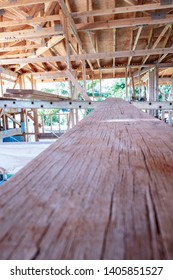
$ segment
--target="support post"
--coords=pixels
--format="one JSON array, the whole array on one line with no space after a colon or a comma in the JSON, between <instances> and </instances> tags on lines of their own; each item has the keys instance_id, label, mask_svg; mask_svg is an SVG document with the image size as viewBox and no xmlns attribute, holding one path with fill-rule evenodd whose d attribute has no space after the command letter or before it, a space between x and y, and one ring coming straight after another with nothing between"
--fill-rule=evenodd
<instances>
[{"instance_id":1,"label":"support post","mask_svg":"<svg viewBox=\"0 0 173 280\"><path fill-rule=\"evenodd\" d=\"M126 66L125 73L125 79L126 93L126 101L128 101L128 70Z\"/></svg>"},{"instance_id":2,"label":"support post","mask_svg":"<svg viewBox=\"0 0 173 280\"><path fill-rule=\"evenodd\" d=\"M0 97L3 97L3 84L2 77L2 73L0 73Z\"/></svg>"}]
</instances>

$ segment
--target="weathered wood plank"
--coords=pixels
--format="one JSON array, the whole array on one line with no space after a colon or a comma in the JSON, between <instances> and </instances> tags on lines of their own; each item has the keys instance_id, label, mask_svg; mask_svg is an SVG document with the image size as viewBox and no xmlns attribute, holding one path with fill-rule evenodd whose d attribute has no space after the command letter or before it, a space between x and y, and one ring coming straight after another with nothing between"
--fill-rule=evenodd
<instances>
[{"instance_id":1,"label":"weathered wood plank","mask_svg":"<svg viewBox=\"0 0 173 280\"><path fill-rule=\"evenodd\" d=\"M9 137L20 134L22 133L21 128L13 128L15 129L10 129L2 131L0 131L0 139L2 139L8 137Z\"/></svg>"},{"instance_id":2,"label":"weathered wood plank","mask_svg":"<svg viewBox=\"0 0 173 280\"><path fill-rule=\"evenodd\" d=\"M173 178L173 130L162 122L142 112L124 101L114 99L103 102L89 116L68 132L24 168L0 189L0 259L173 259L173 239L172 235L173 225L173 190L172 186Z\"/></svg>"}]
</instances>

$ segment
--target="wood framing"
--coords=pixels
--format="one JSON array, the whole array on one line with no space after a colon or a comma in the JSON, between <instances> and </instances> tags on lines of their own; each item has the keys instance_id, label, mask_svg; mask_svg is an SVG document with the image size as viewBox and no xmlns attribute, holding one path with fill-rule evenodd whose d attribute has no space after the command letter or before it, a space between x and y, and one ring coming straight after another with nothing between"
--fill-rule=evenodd
<instances>
[{"instance_id":1,"label":"wood framing","mask_svg":"<svg viewBox=\"0 0 173 280\"><path fill-rule=\"evenodd\" d=\"M148 25L167 24L171 24L173 19L173 15L171 14L172 15L168 15L164 18L155 19L151 19L151 17L132 18L130 19L120 19L108 21L103 21L91 23L80 23L76 25L77 29L77 31L88 31L101 30L105 30L115 28L116 28L137 27L142 25L144 26Z\"/></svg>"},{"instance_id":2,"label":"wood framing","mask_svg":"<svg viewBox=\"0 0 173 280\"><path fill-rule=\"evenodd\" d=\"M169 48L147 49L146 50L126 51L120 51L105 53L107 52L94 54L95 53L86 54L74 55L70 55L70 60L72 61L81 60L96 59L115 58L120 58L134 56L144 56L149 54L150 55L158 55L166 53L169 54L173 52L173 46ZM0 59L0 65L8 65L13 64L28 63L51 62L55 62L57 61L64 62L66 61L66 57L62 56L54 56L52 57L40 57L17 59Z\"/></svg>"},{"instance_id":3,"label":"wood framing","mask_svg":"<svg viewBox=\"0 0 173 280\"><path fill-rule=\"evenodd\" d=\"M135 5L123 7L118 7L111 9L94 10L90 11L82 12L76 12L72 13L72 17L75 18L84 18L92 16L102 16L114 14L133 13L140 12L157 10L161 10L173 8L173 4L164 5L160 5L160 3L153 3L151 4Z\"/></svg>"}]
</instances>

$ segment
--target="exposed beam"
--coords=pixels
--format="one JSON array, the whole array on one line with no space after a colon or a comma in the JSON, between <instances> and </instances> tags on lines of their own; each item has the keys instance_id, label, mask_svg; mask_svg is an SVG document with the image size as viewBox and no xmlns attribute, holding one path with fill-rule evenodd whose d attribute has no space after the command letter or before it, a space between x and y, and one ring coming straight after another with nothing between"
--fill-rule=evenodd
<instances>
[{"instance_id":1,"label":"exposed beam","mask_svg":"<svg viewBox=\"0 0 173 280\"><path fill-rule=\"evenodd\" d=\"M55 35L62 34L62 31L59 31L54 28L50 27L51 28L43 28L39 31L35 29L25 29L20 31L8 32L4 32L0 33L0 42L8 42L12 41L21 40L37 38L46 37L50 37L51 35Z\"/></svg>"},{"instance_id":2,"label":"exposed beam","mask_svg":"<svg viewBox=\"0 0 173 280\"><path fill-rule=\"evenodd\" d=\"M132 27L144 25L145 26L149 25L162 24L167 24L172 23L173 19L173 15L171 14L172 15L168 15L164 18L155 19L151 19L151 17L144 17L132 18L120 19L108 21L100 21L92 23L82 23L76 24L77 31L100 30L110 29L115 28L119 28Z\"/></svg>"},{"instance_id":3,"label":"exposed beam","mask_svg":"<svg viewBox=\"0 0 173 280\"><path fill-rule=\"evenodd\" d=\"M7 138L5 137L10 137L15 135L22 134L21 128L14 128L16 129L12 129L1 131L0 132L0 139Z\"/></svg>"},{"instance_id":4,"label":"exposed beam","mask_svg":"<svg viewBox=\"0 0 173 280\"><path fill-rule=\"evenodd\" d=\"M12 1L13 0L9 1L6 1L0 2L0 9L6 9L16 7L22 7L35 5L49 2L52 2L52 0L28 0L30 1L26 0L16 0Z\"/></svg>"},{"instance_id":5,"label":"exposed beam","mask_svg":"<svg viewBox=\"0 0 173 280\"><path fill-rule=\"evenodd\" d=\"M37 17L33 18L28 16L28 19L19 19L11 21L1 21L0 24L0 28L9 27L17 26L22 25L31 25L35 23L42 23L52 21L57 21L61 19L61 16L59 15L49 15L51 16Z\"/></svg>"},{"instance_id":6,"label":"exposed beam","mask_svg":"<svg viewBox=\"0 0 173 280\"><path fill-rule=\"evenodd\" d=\"M152 4L136 5L125 7L119 7L111 9L105 9L95 10L83 12L74 12L71 14L73 18L83 18L93 16L102 16L115 14L132 13L138 12L151 11L169 9L173 8L173 4L164 5L160 5L160 3L156 3Z\"/></svg>"},{"instance_id":7,"label":"exposed beam","mask_svg":"<svg viewBox=\"0 0 173 280\"><path fill-rule=\"evenodd\" d=\"M9 118L15 123L19 125L19 127L21 127L21 123L12 117L10 114L6 113L4 114Z\"/></svg>"},{"instance_id":8,"label":"exposed beam","mask_svg":"<svg viewBox=\"0 0 173 280\"><path fill-rule=\"evenodd\" d=\"M144 26L140 26L138 29L136 37L133 45L132 50L133 51L136 49L140 35L142 31L143 27ZM128 65L130 65L132 58L132 56L130 56L128 60Z\"/></svg>"},{"instance_id":9,"label":"exposed beam","mask_svg":"<svg viewBox=\"0 0 173 280\"><path fill-rule=\"evenodd\" d=\"M73 19L72 18L68 10L66 4L65 6L64 0L60 0L56 1L58 2L62 10L62 11L66 18L68 18L71 28L76 39L82 51L82 48L83 50L82 44L76 29L76 26Z\"/></svg>"},{"instance_id":10,"label":"exposed beam","mask_svg":"<svg viewBox=\"0 0 173 280\"><path fill-rule=\"evenodd\" d=\"M12 47L8 46L4 47L0 47L0 52L8 52L19 51L26 50L24 51L28 50L37 49L40 47L42 47L45 45L32 44L31 45L27 45L17 46Z\"/></svg>"},{"instance_id":11,"label":"exposed beam","mask_svg":"<svg viewBox=\"0 0 173 280\"><path fill-rule=\"evenodd\" d=\"M86 53L83 49L82 43L77 31L75 23L64 1L65 0L58 0L58 2L62 10L62 11L66 18L68 18L71 28L71 29L78 44L80 48L82 53L84 52ZM93 70L93 67L90 61L88 59L87 61L91 69Z\"/></svg>"},{"instance_id":12,"label":"exposed beam","mask_svg":"<svg viewBox=\"0 0 173 280\"><path fill-rule=\"evenodd\" d=\"M90 101L91 100L89 96L87 95L85 90L81 87L79 83L75 78L69 69L66 70L66 75L74 85L80 93L83 98L87 101Z\"/></svg>"},{"instance_id":13,"label":"exposed beam","mask_svg":"<svg viewBox=\"0 0 173 280\"><path fill-rule=\"evenodd\" d=\"M173 77L169 77L171 78L159 78L159 83L169 83L173 82Z\"/></svg>"},{"instance_id":14,"label":"exposed beam","mask_svg":"<svg viewBox=\"0 0 173 280\"><path fill-rule=\"evenodd\" d=\"M87 32L88 36L89 36L90 42L92 46L94 53L96 53L96 49L93 42L90 32ZM97 63L99 68L101 68L100 62L98 58L97 60Z\"/></svg>"},{"instance_id":15,"label":"exposed beam","mask_svg":"<svg viewBox=\"0 0 173 280\"><path fill-rule=\"evenodd\" d=\"M65 38L64 35L61 35L57 36L53 36L46 44L46 46L41 47L36 50L36 54L29 57L32 58L36 58L44 54L46 51L59 43ZM16 72L18 71L27 65L27 63L23 63L25 64L21 64L16 70Z\"/></svg>"},{"instance_id":16,"label":"exposed beam","mask_svg":"<svg viewBox=\"0 0 173 280\"><path fill-rule=\"evenodd\" d=\"M18 74L10 70L7 70L2 67L0 67L0 73L10 76L14 77L16 80L18 76Z\"/></svg>"},{"instance_id":17,"label":"exposed beam","mask_svg":"<svg viewBox=\"0 0 173 280\"><path fill-rule=\"evenodd\" d=\"M106 52L94 54L95 53L86 54L74 55L70 55L70 59L71 61L96 59L101 59L116 58L134 56L144 56L149 54L152 55L168 54L173 52L173 47L169 48L165 48L151 49L144 50L126 51ZM22 58L16 59L0 59L0 65L20 64L23 63L37 63L50 62L54 62L58 61L65 62L66 60L66 56L55 56L53 57L42 57L26 58L20 59Z\"/></svg>"},{"instance_id":18,"label":"exposed beam","mask_svg":"<svg viewBox=\"0 0 173 280\"><path fill-rule=\"evenodd\" d=\"M56 73L52 74L48 72L47 73L43 73L38 75L33 75L33 79L35 80L39 80L52 79L63 78L67 78L66 75L65 71L60 72L56 71Z\"/></svg>"},{"instance_id":19,"label":"exposed beam","mask_svg":"<svg viewBox=\"0 0 173 280\"><path fill-rule=\"evenodd\" d=\"M155 49L165 34L168 30L169 29L171 28L171 24L169 24L165 26L160 34L154 43L152 47L152 49ZM145 63L149 57L150 55L149 53L144 59L142 63L142 64L146 64Z\"/></svg>"}]
</instances>

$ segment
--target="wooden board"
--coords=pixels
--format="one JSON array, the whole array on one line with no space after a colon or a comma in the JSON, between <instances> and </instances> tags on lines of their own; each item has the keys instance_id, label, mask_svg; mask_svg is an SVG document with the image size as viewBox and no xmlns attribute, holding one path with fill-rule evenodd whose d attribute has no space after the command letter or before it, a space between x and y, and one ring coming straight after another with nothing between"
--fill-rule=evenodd
<instances>
[{"instance_id":1,"label":"wooden board","mask_svg":"<svg viewBox=\"0 0 173 280\"><path fill-rule=\"evenodd\" d=\"M19 99L24 98L22 99L39 100L52 100L50 101L55 100L53 101L62 100L70 100L70 98L55 94L53 94L36 90L28 89L27 90L23 89L20 90L16 89L8 89L7 89L5 94L4 92L4 97L6 98L10 97L11 98L15 98Z\"/></svg>"},{"instance_id":2,"label":"wooden board","mask_svg":"<svg viewBox=\"0 0 173 280\"><path fill-rule=\"evenodd\" d=\"M116 99L111 99L102 103L87 117L48 148L7 182L0 190L0 258L5 259L173 259L173 171L173 130L166 124L142 112L129 103Z\"/></svg>"}]
</instances>

